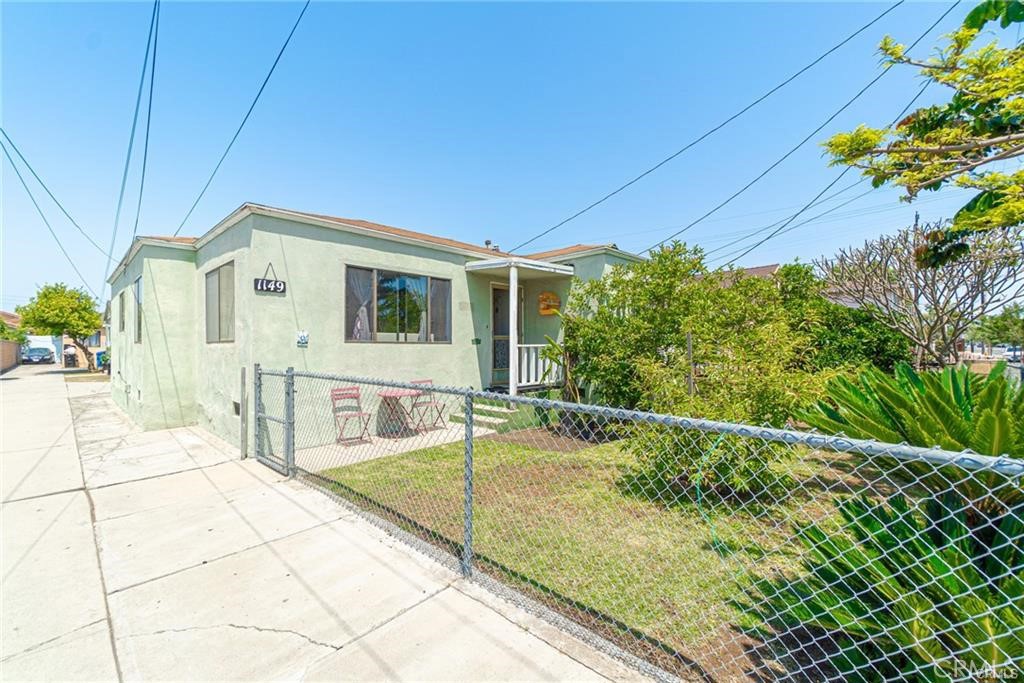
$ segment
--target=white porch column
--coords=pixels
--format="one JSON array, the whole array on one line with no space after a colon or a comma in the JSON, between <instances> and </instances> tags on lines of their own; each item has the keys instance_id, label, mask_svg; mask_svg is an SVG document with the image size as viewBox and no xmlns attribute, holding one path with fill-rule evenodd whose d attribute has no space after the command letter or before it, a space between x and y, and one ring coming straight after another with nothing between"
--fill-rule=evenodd
<instances>
[{"instance_id":1,"label":"white porch column","mask_svg":"<svg viewBox=\"0 0 1024 683\"><path fill-rule=\"evenodd\" d=\"M509 383L508 388L510 397L517 395L519 355L518 330L518 270L516 265L509 265L509 342L510 346L509 365Z\"/></svg>"}]
</instances>

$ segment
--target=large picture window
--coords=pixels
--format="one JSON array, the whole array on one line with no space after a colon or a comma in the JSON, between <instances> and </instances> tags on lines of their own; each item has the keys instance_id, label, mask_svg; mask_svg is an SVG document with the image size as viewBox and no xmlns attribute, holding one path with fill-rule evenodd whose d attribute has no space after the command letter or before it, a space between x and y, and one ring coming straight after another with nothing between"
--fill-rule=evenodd
<instances>
[{"instance_id":1,"label":"large picture window","mask_svg":"<svg viewBox=\"0 0 1024 683\"><path fill-rule=\"evenodd\" d=\"M143 313L142 302L142 277L140 276L134 281L135 315L135 321L134 340L137 344L142 342Z\"/></svg>"},{"instance_id":2,"label":"large picture window","mask_svg":"<svg viewBox=\"0 0 1024 683\"><path fill-rule=\"evenodd\" d=\"M224 342L234 341L234 262L229 262L206 274L205 291L205 309L206 339L207 343Z\"/></svg>"},{"instance_id":3,"label":"large picture window","mask_svg":"<svg viewBox=\"0 0 1024 683\"><path fill-rule=\"evenodd\" d=\"M378 270L347 266L346 271L345 341L366 341L411 343L446 343L451 341L451 280L384 270Z\"/></svg>"}]
</instances>

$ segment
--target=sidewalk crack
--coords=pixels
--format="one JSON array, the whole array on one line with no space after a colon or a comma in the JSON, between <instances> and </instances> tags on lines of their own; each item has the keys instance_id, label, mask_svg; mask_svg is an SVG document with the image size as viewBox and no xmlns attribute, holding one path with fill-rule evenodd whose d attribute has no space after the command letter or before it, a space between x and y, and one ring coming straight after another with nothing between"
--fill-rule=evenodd
<instances>
[{"instance_id":1,"label":"sidewalk crack","mask_svg":"<svg viewBox=\"0 0 1024 683\"><path fill-rule=\"evenodd\" d=\"M155 636L170 633L185 633L189 632L213 630L221 628L228 628L240 630L247 630L296 636L315 646L328 648L335 651L341 650L344 645L335 645L331 643L317 640L303 633L289 629L230 623L205 626L199 626L180 628L169 628L141 634L137 634L133 637Z\"/></svg>"}]
</instances>

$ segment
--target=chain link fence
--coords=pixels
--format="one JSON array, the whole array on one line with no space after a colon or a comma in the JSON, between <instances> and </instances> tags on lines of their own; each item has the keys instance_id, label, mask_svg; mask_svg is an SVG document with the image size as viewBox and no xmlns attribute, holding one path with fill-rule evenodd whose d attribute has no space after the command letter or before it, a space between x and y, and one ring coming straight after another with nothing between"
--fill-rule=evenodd
<instances>
[{"instance_id":1,"label":"chain link fence","mask_svg":"<svg viewBox=\"0 0 1024 683\"><path fill-rule=\"evenodd\" d=\"M519 397L435 385L428 380L398 382L300 372L270 372L257 369L257 455L326 492L454 568L654 677L705 680L988 681L1024 678L1024 462L817 434L559 402L543 393Z\"/></svg>"}]
</instances>

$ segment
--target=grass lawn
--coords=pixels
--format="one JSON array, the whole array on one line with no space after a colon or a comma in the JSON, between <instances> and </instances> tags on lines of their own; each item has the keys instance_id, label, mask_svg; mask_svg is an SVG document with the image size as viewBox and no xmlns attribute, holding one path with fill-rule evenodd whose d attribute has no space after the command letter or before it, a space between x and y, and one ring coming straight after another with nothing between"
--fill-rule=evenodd
<instances>
[{"instance_id":1,"label":"grass lawn","mask_svg":"<svg viewBox=\"0 0 1024 683\"><path fill-rule=\"evenodd\" d=\"M764 509L748 512L724 505L699 507L690 498L668 505L629 493L621 484L635 460L615 443L594 445L571 452L549 450L494 438L480 438L474 442L474 547L479 567L527 591L624 645L636 645L636 639L625 634L626 626L665 646L643 646L640 650L657 655L667 648L696 659L732 636L729 626L748 627L754 623L731 604L745 583L744 570L754 566L760 574L796 567L795 545L787 541L793 532L788 520L831 514L828 500L796 496L765 514ZM387 509L391 520L435 541L455 547L462 541L463 479L463 444L459 442L320 472L335 491L354 500L364 496ZM817 477L824 465L804 457L800 464L804 476Z\"/></svg>"}]
</instances>

